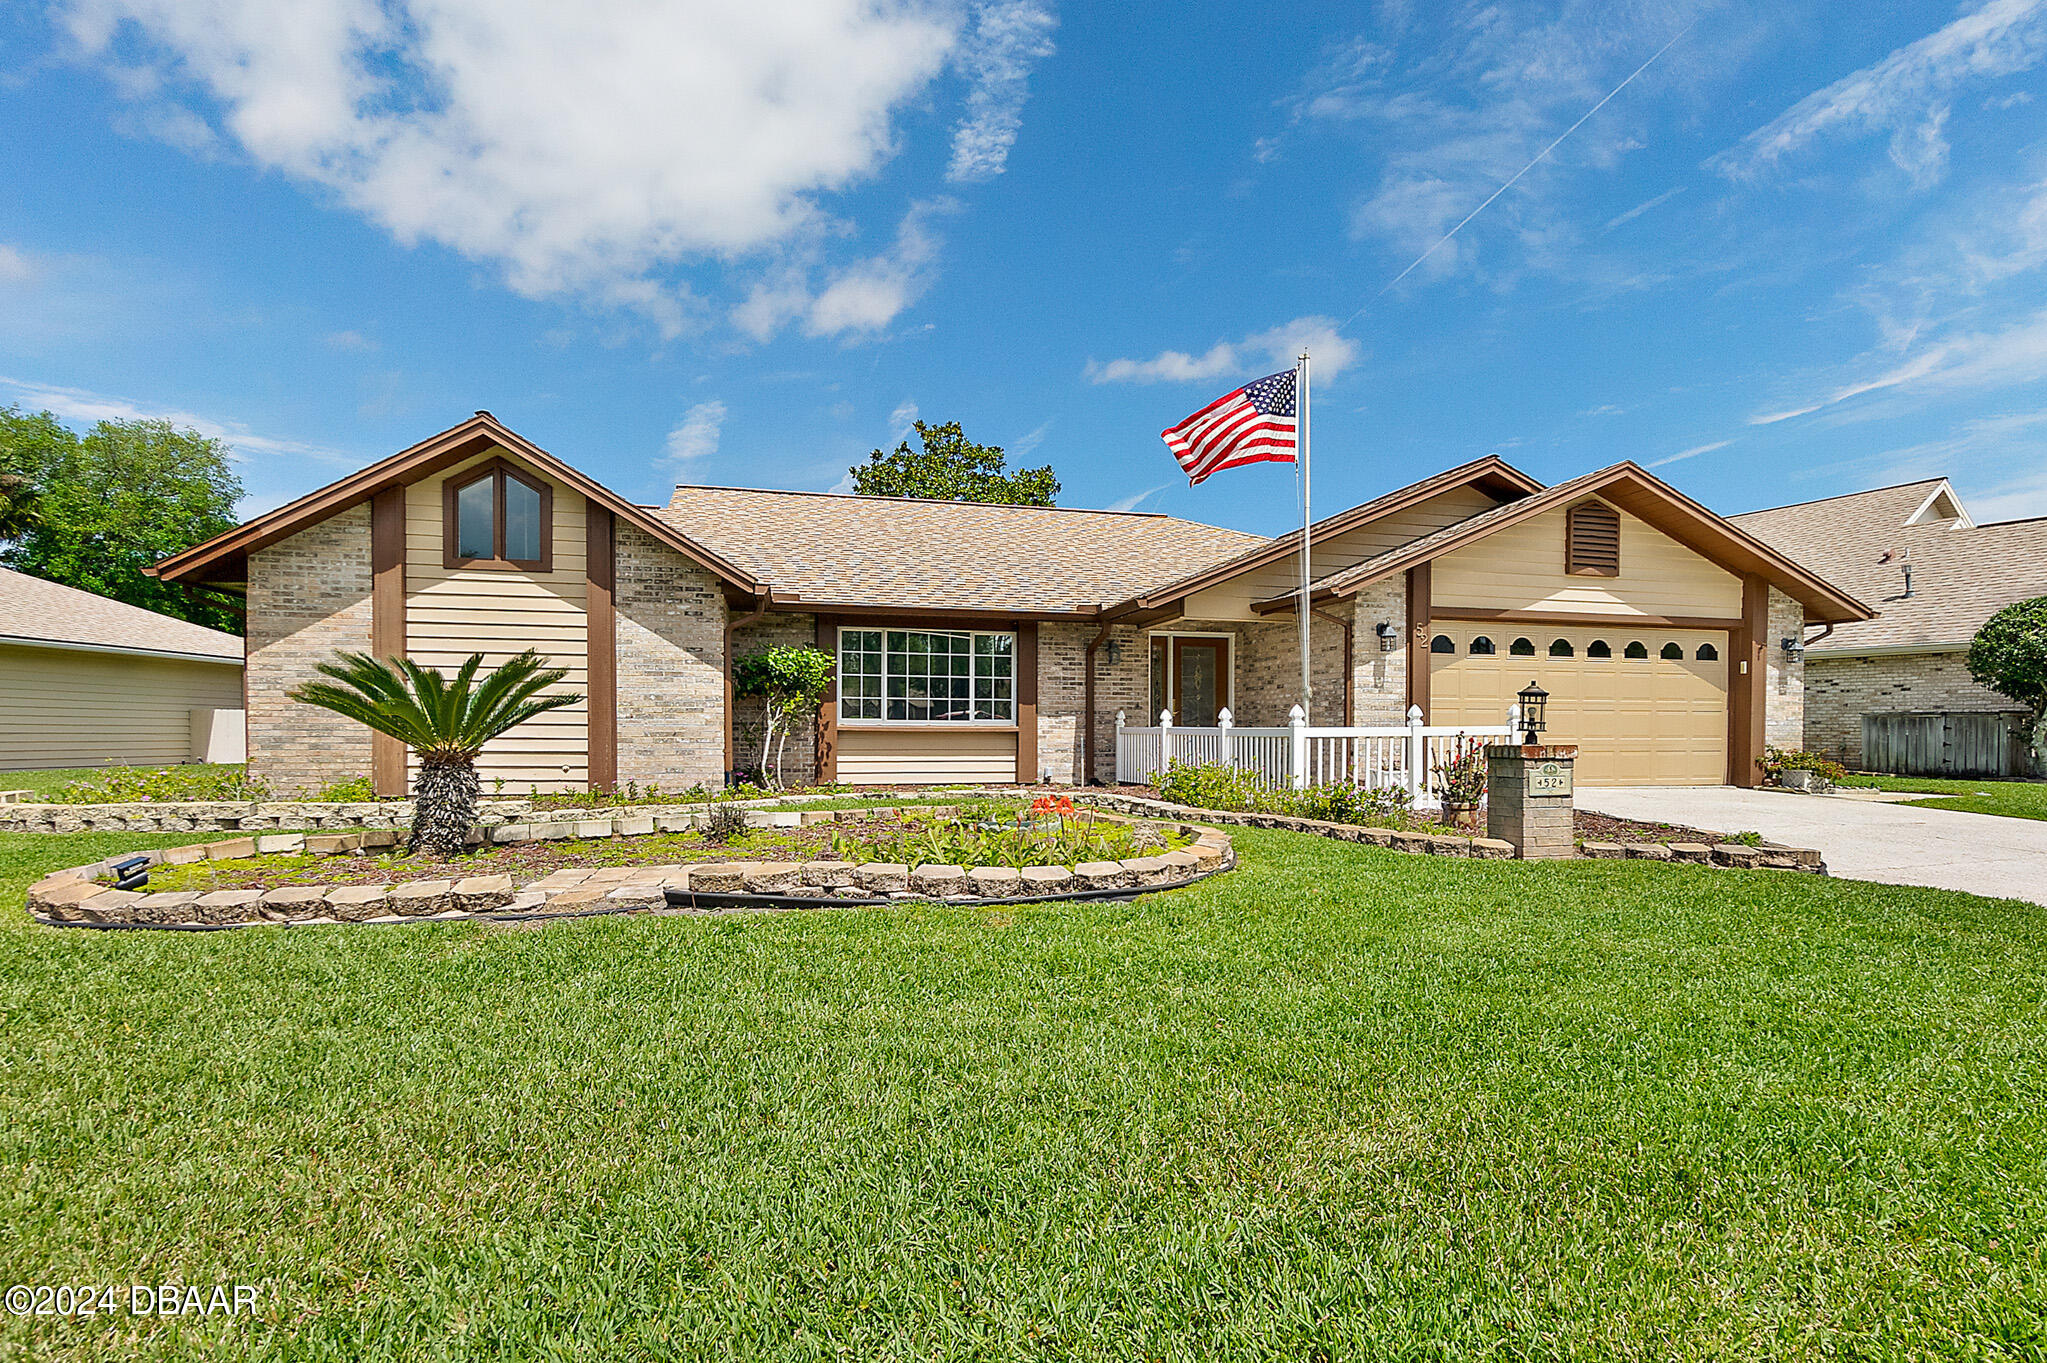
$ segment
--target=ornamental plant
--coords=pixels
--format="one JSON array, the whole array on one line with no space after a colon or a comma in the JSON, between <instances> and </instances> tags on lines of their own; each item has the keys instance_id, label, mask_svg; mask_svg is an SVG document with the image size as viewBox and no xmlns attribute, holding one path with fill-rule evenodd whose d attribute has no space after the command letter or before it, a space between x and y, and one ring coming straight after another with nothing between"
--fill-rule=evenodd
<instances>
[{"instance_id":1,"label":"ornamental plant","mask_svg":"<svg viewBox=\"0 0 2047 1363\"><path fill-rule=\"evenodd\" d=\"M478 786L475 759L491 740L537 715L582 701L580 693L539 694L565 677L565 669L546 667L536 651L530 649L478 678L484 654L472 654L450 679L438 670L401 657L383 661L367 654L342 651L315 669L331 680L311 683L288 692L294 700L333 711L406 744L420 762L408 848L444 858L460 854L475 823Z\"/></svg>"},{"instance_id":2,"label":"ornamental plant","mask_svg":"<svg viewBox=\"0 0 2047 1363\"><path fill-rule=\"evenodd\" d=\"M1482 743L1465 742L1460 734L1458 749L1453 756L1439 764L1435 782L1438 798L1446 804L1475 806L1483 802L1487 789L1487 763Z\"/></svg>"},{"instance_id":3,"label":"ornamental plant","mask_svg":"<svg viewBox=\"0 0 2047 1363\"><path fill-rule=\"evenodd\" d=\"M781 762L787 739L795 723L806 717L814 717L830 687L835 663L831 654L812 646L775 646L737 659L732 668L735 695L760 701L763 707L758 778L762 784L777 789L782 787Z\"/></svg>"},{"instance_id":4,"label":"ornamental plant","mask_svg":"<svg viewBox=\"0 0 2047 1363\"><path fill-rule=\"evenodd\" d=\"M2030 720L2030 743L2036 762L2047 761L2047 596L2014 603L1998 611L1977 631L1965 658L1973 680L2027 708Z\"/></svg>"}]
</instances>

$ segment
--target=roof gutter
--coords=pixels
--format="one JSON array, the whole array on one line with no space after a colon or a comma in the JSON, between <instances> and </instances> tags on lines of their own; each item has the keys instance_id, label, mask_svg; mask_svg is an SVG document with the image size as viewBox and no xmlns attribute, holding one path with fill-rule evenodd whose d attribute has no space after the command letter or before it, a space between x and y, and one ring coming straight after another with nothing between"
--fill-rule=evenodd
<instances>
[{"instance_id":1,"label":"roof gutter","mask_svg":"<svg viewBox=\"0 0 2047 1363\"><path fill-rule=\"evenodd\" d=\"M178 661L189 661L243 667L246 658L223 654L209 654L41 639L0 634L0 645L154 658Z\"/></svg>"}]
</instances>

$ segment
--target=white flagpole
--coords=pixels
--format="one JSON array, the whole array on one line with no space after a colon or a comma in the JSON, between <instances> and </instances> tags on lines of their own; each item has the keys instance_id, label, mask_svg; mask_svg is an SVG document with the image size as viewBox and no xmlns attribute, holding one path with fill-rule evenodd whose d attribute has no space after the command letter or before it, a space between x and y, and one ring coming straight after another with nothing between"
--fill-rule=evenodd
<instances>
[{"instance_id":1,"label":"white flagpole","mask_svg":"<svg viewBox=\"0 0 2047 1363\"><path fill-rule=\"evenodd\" d=\"M1311 490L1309 412L1309 354L1304 351L1299 355L1297 371L1297 428L1302 486L1303 523L1300 554L1300 596L1297 614L1301 663L1302 707L1312 725L1313 720L1310 657L1310 596L1311 574L1310 550Z\"/></svg>"}]
</instances>

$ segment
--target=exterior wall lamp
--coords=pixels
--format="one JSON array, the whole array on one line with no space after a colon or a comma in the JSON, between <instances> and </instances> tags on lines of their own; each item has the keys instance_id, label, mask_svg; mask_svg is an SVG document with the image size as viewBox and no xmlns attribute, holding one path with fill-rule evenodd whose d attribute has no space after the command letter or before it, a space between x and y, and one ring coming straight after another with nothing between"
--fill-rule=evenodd
<instances>
[{"instance_id":1,"label":"exterior wall lamp","mask_svg":"<svg viewBox=\"0 0 2047 1363\"><path fill-rule=\"evenodd\" d=\"M1788 659L1795 661L1801 658L1805 651L1805 646L1798 636L1786 636L1781 641L1781 649Z\"/></svg>"},{"instance_id":2,"label":"exterior wall lamp","mask_svg":"<svg viewBox=\"0 0 2047 1363\"><path fill-rule=\"evenodd\" d=\"M1528 746L1537 746L1541 741L1539 735L1546 729L1546 703L1550 695L1531 680L1528 686L1519 692L1517 698L1520 708L1520 722L1524 732L1524 743Z\"/></svg>"},{"instance_id":3,"label":"exterior wall lamp","mask_svg":"<svg viewBox=\"0 0 2047 1363\"><path fill-rule=\"evenodd\" d=\"M1112 668L1119 663L1122 646L1122 641L1112 636L1105 644L1106 661Z\"/></svg>"},{"instance_id":4,"label":"exterior wall lamp","mask_svg":"<svg viewBox=\"0 0 2047 1363\"><path fill-rule=\"evenodd\" d=\"M1392 623L1388 621L1383 621L1376 624L1375 631L1381 653L1390 653L1394 647L1397 633Z\"/></svg>"}]
</instances>

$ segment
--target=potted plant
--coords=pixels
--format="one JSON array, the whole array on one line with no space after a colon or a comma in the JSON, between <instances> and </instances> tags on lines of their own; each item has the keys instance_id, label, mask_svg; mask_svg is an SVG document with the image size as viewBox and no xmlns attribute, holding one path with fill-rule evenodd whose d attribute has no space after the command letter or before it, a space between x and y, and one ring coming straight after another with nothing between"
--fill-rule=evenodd
<instances>
[{"instance_id":1,"label":"potted plant","mask_svg":"<svg viewBox=\"0 0 2047 1363\"><path fill-rule=\"evenodd\" d=\"M1437 766L1436 790L1443 807L1444 820L1458 829L1475 834L1479 831L1478 814L1486 793L1487 765L1482 744L1460 744L1457 752Z\"/></svg>"}]
</instances>

